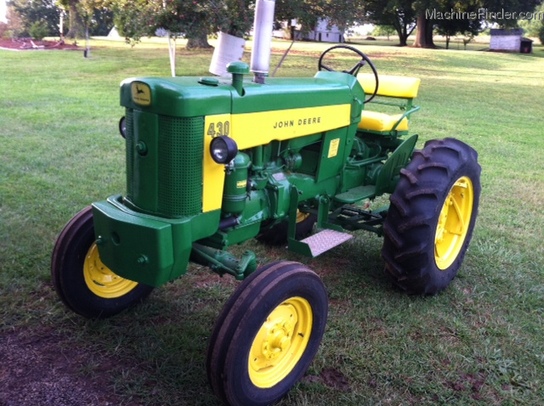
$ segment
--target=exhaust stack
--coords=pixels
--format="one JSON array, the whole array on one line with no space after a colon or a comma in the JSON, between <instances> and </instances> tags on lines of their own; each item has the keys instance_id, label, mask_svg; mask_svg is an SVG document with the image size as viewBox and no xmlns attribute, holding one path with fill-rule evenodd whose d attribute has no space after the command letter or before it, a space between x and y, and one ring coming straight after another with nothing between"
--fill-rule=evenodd
<instances>
[{"instance_id":1,"label":"exhaust stack","mask_svg":"<svg viewBox=\"0 0 544 406\"><path fill-rule=\"evenodd\" d=\"M254 21L254 29L253 48L251 58L251 70L254 74L254 82L259 83L264 83L269 71L272 33L273 29L275 0L257 0Z\"/></svg>"}]
</instances>

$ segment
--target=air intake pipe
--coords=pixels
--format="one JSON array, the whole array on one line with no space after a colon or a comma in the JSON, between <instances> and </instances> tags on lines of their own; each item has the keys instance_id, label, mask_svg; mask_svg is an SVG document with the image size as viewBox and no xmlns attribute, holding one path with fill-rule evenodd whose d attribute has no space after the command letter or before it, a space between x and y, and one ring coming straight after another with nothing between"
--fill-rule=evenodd
<instances>
[{"instance_id":1,"label":"air intake pipe","mask_svg":"<svg viewBox=\"0 0 544 406\"><path fill-rule=\"evenodd\" d=\"M259 83L264 83L269 71L272 35L274 18L274 14L275 0L257 0L254 21L254 29L253 48L251 58L251 70L254 74L254 82Z\"/></svg>"}]
</instances>

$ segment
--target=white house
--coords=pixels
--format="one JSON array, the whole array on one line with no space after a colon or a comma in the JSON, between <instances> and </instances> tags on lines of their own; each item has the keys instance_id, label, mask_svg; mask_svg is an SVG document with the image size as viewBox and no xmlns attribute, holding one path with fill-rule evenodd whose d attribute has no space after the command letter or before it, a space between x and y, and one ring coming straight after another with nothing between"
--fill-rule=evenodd
<instances>
[{"instance_id":1,"label":"white house","mask_svg":"<svg viewBox=\"0 0 544 406\"><path fill-rule=\"evenodd\" d=\"M319 19L315 26L313 30L308 33L304 35L304 39L314 40L320 42L327 42L340 43L344 42L344 32L340 30L338 26L334 25L329 26L329 21L326 19Z\"/></svg>"}]
</instances>

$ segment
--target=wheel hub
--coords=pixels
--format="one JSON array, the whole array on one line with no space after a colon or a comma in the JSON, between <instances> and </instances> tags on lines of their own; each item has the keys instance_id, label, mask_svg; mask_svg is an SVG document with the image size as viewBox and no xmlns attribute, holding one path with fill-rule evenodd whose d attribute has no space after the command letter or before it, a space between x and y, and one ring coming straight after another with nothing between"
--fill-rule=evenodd
<instances>
[{"instance_id":1,"label":"wheel hub","mask_svg":"<svg viewBox=\"0 0 544 406\"><path fill-rule=\"evenodd\" d=\"M97 245L93 242L86 255L83 267L84 277L87 287L96 295L103 298L110 299L117 298L125 295L136 287L138 283L121 277L117 275L112 271L101 261L98 250Z\"/></svg>"},{"instance_id":2,"label":"wheel hub","mask_svg":"<svg viewBox=\"0 0 544 406\"><path fill-rule=\"evenodd\" d=\"M457 180L454 184L445 200L444 204L439 215L435 237L435 260L437 267L441 270L445 270L451 266L460 253L467 234L472 216L474 197L474 189L471 181L468 177L464 176Z\"/></svg>"},{"instance_id":3,"label":"wheel hub","mask_svg":"<svg viewBox=\"0 0 544 406\"><path fill-rule=\"evenodd\" d=\"M312 324L312 311L308 302L300 297L294 297L282 303L271 312L259 330L250 348L249 361L249 377L257 387L268 388L273 386L285 378L296 365L302 356L309 341Z\"/></svg>"}]
</instances>

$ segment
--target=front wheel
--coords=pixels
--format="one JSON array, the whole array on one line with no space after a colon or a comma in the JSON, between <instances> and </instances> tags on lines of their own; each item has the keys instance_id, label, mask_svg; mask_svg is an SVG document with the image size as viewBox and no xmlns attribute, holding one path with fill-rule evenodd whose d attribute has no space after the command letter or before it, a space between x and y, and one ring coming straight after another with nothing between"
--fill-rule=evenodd
<instances>
[{"instance_id":1,"label":"front wheel","mask_svg":"<svg viewBox=\"0 0 544 406\"><path fill-rule=\"evenodd\" d=\"M471 239L476 220L481 189L480 180L481 168L477 161L477 152L466 144L456 139L449 138L442 140L435 140L427 142L423 150L415 152L411 162L401 172L399 183L390 198L390 207L384 226L384 244L382 250L386 271L397 286L411 294L435 294L445 289L456 275L461 265Z\"/></svg>"},{"instance_id":2,"label":"front wheel","mask_svg":"<svg viewBox=\"0 0 544 406\"><path fill-rule=\"evenodd\" d=\"M281 261L262 267L248 277L239 287L224 306L211 335L207 359L207 374L214 393L228 405L268 405L280 400L303 375L311 363L318 349L325 329L328 307L327 293L319 277L312 271L300 263Z\"/></svg>"},{"instance_id":3,"label":"front wheel","mask_svg":"<svg viewBox=\"0 0 544 406\"><path fill-rule=\"evenodd\" d=\"M90 205L74 216L63 229L57 240L53 250L51 266L52 279L56 292L64 303L73 311L87 318L103 318L112 316L138 303L150 294L153 288L118 276L101 262L95 239L92 209Z\"/></svg>"}]
</instances>

